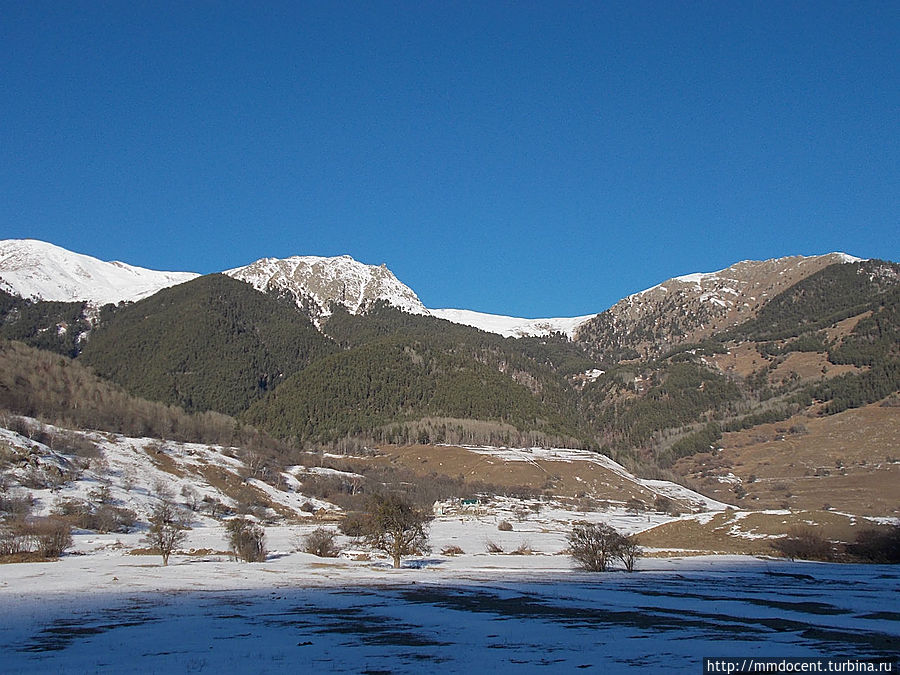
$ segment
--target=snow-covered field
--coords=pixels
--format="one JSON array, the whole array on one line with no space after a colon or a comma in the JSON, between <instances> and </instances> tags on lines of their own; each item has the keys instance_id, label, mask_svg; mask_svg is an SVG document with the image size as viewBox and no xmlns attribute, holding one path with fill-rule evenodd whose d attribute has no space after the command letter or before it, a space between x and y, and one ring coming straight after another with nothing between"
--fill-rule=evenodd
<instances>
[{"instance_id":1,"label":"snow-covered field","mask_svg":"<svg viewBox=\"0 0 900 675\"><path fill-rule=\"evenodd\" d=\"M439 557L410 560L404 569L343 561L318 563L299 553L260 564L177 560L166 569L150 558L86 565L75 555L53 563L2 566L0 588L0 648L3 672L223 672L373 672L418 673L431 669L460 672L701 672L703 656L896 656L900 635L896 598L900 593L900 571L895 567L801 563L733 557L641 560L637 573L616 572L594 575L566 571L563 559L506 566L513 556L496 557L497 569L469 569Z\"/></svg>"}]
</instances>

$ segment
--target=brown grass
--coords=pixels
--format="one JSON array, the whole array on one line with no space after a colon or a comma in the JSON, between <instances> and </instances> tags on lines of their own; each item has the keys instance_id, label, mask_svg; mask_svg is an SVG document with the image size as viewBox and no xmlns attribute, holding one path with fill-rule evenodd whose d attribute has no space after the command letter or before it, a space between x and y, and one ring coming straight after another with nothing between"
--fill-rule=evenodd
<instances>
[{"instance_id":1,"label":"brown grass","mask_svg":"<svg viewBox=\"0 0 900 675\"><path fill-rule=\"evenodd\" d=\"M521 486L531 486L551 493L556 497L573 499L587 495L597 500L626 501L633 498L652 504L656 494L599 465L589 462L572 462L538 459L528 462L520 461L510 462L497 457L479 454L454 446L428 446L422 445L400 446L379 446L380 456L366 461L399 465L425 478L433 472L459 478L467 482L483 482L511 489Z\"/></svg>"},{"instance_id":2,"label":"brown grass","mask_svg":"<svg viewBox=\"0 0 900 675\"><path fill-rule=\"evenodd\" d=\"M739 516L733 511L726 511L715 515L708 523L700 523L695 520L680 520L661 525L639 534L638 541L641 546L662 549L652 555L744 554L753 555L773 555L772 542L778 538L802 528L811 530L827 540L839 542L852 542L860 531L878 527L867 520L827 511L804 511L787 514L755 513Z\"/></svg>"},{"instance_id":3,"label":"brown grass","mask_svg":"<svg viewBox=\"0 0 900 675\"><path fill-rule=\"evenodd\" d=\"M750 509L791 508L795 510L822 509L826 504L836 510L862 515L896 516L900 511L900 410L873 404L822 418L799 415L780 423L760 425L749 430L725 434L720 444L723 449L714 455L706 453L682 459L675 466L676 471L696 481L709 496ZM740 478L747 495L738 501L731 485L719 481L716 477L730 472Z\"/></svg>"}]
</instances>

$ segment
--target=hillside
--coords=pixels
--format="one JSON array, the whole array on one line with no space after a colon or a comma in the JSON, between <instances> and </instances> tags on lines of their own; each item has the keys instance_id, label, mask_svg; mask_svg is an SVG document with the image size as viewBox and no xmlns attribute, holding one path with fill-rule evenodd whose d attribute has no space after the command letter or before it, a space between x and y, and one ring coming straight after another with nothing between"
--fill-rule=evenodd
<instances>
[{"instance_id":1,"label":"hillside","mask_svg":"<svg viewBox=\"0 0 900 675\"><path fill-rule=\"evenodd\" d=\"M381 441L409 441L407 422L435 417L496 422L514 430L506 433L506 443L516 438L516 431L535 431L564 438L571 431L550 406L543 404L528 388L488 365L438 349L426 342L389 337L322 359L286 381L269 397L251 407L243 417L249 422L281 437L327 442L347 436L363 435Z\"/></svg>"},{"instance_id":2,"label":"hillside","mask_svg":"<svg viewBox=\"0 0 900 675\"><path fill-rule=\"evenodd\" d=\"M73 357L79 353L83 339L91 328L90 320L85 302L37 301L16 296L0 290L0 338L20 341L36 347Z\"/></svg>"},{"instance_id":3,"label":"hillside","mask_svg":"<svg viewBox=\"0 0 900 675\"><path fill-rule=\"evenodd\" d=\"M288 302L259 292L246 284L223 275L209 275L162 291L151 297L133 304L115 308L108 307L79 358L102 376L119 384L135 395L192 410L212 410L235 415L263 396L285 378L318 358L334 351L334 345Z\"/></svg>"},{"instance_id":4,"label":"hillside","mask_svg":"<svg viewBox=\"0 0 900 675\"><path fill-rule=\"evenodd\" d=\"M694 274L673 278L654 287L627 297L579 327L575 338L595 358L606 363L639 358L653 358L681 345L701 342L715 334L752 319L775 296L811 275L831 265L853 262L859 260L839 253L809 257L797 256L761 261L744 261L717 272Z\"/></svg>"}]
</instances>

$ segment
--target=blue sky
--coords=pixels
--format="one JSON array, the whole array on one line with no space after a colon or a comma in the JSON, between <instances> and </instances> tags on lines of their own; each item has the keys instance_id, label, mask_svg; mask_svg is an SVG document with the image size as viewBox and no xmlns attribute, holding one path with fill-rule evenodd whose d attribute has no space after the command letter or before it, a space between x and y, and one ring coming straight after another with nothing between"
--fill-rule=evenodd
<instances>
[{"instance_id":1,"label":"blue sky","mask_svg":"<svg viewBox=\"0 0 900 675\"><path fill-rule=\"evenodd\" d=\"M863 257L900 258L900 3L894 2L283 2L53 2L0 2L0 238L38 238L87 254L157 269L213 272L269 256L349 254L366 263L385 263L431 307L457 307L529 317L578 315L601 311L625 295L679 274L719 269L739 260L842 250Z\"/></svg>"}]
</instances>

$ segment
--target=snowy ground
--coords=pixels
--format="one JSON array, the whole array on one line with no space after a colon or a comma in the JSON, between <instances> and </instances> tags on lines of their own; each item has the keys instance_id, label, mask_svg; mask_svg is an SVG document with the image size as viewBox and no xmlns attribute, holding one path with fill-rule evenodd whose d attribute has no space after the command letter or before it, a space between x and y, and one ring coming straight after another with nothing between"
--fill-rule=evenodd
<instances>
[{"instance_id":1,"label":"snowy ground","mask_svg":"<svg viewBox=\"0 0 900 675\"><path fill-rule=\"evenodd\" d=\"M3 566L0 593L0 648L3 672L294 672L303 667L326 672L507 672L632 671L701 673L702 656L896 656L900 640L900 620L894 600L900 595L900 571L895 567L797 563L734 557L642 560L637 573L614 572L598 575L533 568L464 570L438 559L413 560L402 570L336 561L317 569L304 555L296 554L260 565L180 561L165 569L149 559L118 564L118 580L80 566L78 556L55 563Z\"/></svg>"}]
</instances>

